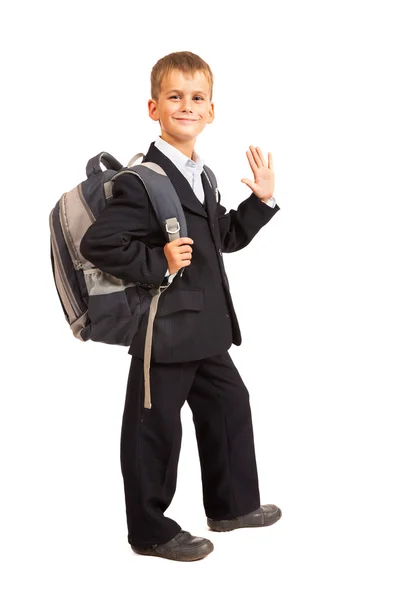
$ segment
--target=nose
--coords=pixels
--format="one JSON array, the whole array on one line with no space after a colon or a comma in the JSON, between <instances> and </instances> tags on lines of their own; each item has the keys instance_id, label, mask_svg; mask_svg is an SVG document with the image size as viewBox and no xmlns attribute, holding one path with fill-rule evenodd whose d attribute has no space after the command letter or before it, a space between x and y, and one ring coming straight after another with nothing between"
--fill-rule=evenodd
<instances>
[{"instance_id":1,"label":"nose","mask_svg":"<svg viewBox=\"0 0 400 600\"><path fill-rule=\"evenodd\" d=\"M186 112L193 112L191 106L191 99L187 98L184 100L183 107L183 111Z\"/></svg>"}]
</instances>

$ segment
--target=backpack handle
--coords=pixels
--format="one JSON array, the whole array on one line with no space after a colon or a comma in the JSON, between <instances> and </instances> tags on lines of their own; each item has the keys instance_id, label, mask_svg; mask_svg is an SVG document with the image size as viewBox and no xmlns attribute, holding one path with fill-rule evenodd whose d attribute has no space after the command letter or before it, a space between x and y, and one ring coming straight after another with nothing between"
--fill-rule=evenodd
<instances>
[{"instance_id":1,"label":"backpack handle","mask_svg":"<svg viewBox=\"0 0 400 600\"><path fill-rule=\"evenodd\" d=\"M122 164L110 154L106 152L100 152L99 154L91 158L88 162L86 168L86 174L88 178L92 175L98 174L102 171L101 167L101 163L108 169L112 169L118 171L123 168Z\"/></svg>"},{"instance_id":2,"label":"backpack handle","mask_svg":"<svg viewBox=\"0 0 400 600\"><path fill-rule=\"evenodd\" d=\"M134 165L135 161L140 157L144 157L144 154L142 153L137 153L136 155L131 158L127 165L127 168L129 168Z\"/></svg>"}]
</instances>

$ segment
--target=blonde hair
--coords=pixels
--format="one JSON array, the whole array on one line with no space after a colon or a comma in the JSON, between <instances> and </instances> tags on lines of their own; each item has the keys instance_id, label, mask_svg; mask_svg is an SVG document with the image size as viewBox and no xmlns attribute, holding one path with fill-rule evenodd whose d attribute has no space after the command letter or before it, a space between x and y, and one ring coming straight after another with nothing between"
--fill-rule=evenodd
<instances>
[{"instance_id":1,"label":"blonde hair","mask_svg":"<svg viewBox=\"0 0 400 600\"><path fill-rule=\"evenodd\" d=\"M210 101L212 100L213 82L213 75L209 66L200 56L188 51L182 51L169 54L158 60L151 70L151 98L158 101L161 90L162 81L165 75L174 69L193 75L197 71L203 72L209 81L210 89Z\"/></svg>"}]
</instances>

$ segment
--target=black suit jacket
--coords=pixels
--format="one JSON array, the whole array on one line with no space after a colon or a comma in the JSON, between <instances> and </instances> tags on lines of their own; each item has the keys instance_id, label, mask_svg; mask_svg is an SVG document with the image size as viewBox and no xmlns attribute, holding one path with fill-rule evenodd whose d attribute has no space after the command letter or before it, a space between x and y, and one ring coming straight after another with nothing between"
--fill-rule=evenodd
<instances>
[{"instance_id":1,"label":"black suit jacket","mask_svg":"<svg viewBox=\"0 0 400 600\"><path fill-rule=\"evenodd\" d=\"M233 252L244 248L279 209L278 205L272 208L265 204L253 193L234 210L227 211L217 200L204 173L201 174L205 195L205 206L199 201L189 183L172 161L157 148L152 142L143 161L155 162L162 167L170 179L181 201L187 222L188 236L193 239L191 264L178 272L169 288L161 294L154 324L152 351L152 360L156 362L183 362L196 360L221 353L233 344L240 346L242 339L230 292L223 261L223 252ZM167 242L141 180L126 173L116 179L113 189L113 198L85 234L80 247L82 254L98 268L115 276L136 283L141 293L148 295L148 286L160 286L169 267L163 249ZM143 358L145 337L148 315L148 310L142 317L136 334L129 349L131 355Z\"/></svg>"}]
</instances>

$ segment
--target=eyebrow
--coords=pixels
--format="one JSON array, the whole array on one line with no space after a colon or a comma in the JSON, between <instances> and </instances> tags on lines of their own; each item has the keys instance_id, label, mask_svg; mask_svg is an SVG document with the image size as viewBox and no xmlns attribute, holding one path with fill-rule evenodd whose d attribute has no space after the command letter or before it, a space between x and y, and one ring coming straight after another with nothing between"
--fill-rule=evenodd
<instances>
[{"instance_id":1,"label":"eyebrow","mask_svg":"<svg viewBox=\"0 0 400 600\"><path fill-rule=\"evenodd\" d=\"M182 91L180 90L174 89L166 92L166 94L169 94L173 92L177 92L181 94L182 94ZM200 90L198 91L194 91L193 94L201 94L205 96L208 94Z\"/></svg>"}]
</instances>

